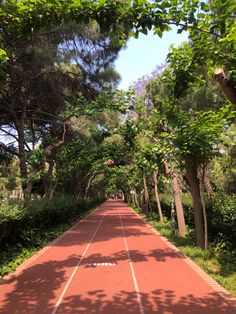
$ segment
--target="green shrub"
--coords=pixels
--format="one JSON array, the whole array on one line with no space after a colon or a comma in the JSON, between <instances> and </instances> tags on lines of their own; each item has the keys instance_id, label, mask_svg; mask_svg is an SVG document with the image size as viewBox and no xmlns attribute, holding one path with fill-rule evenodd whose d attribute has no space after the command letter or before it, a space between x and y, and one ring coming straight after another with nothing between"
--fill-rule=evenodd
<instances>
[{"instance_id":1,"label":"green shrub","mask_svg":"<svg viewBox=\"0 0 236 314\"><path fill-rule=\"evenodd\" d=\"M105 200L100 198L84 200L77 202L75 198L68 196L63 199L57 196L52 202L47 199L40 199L29 202L26 207L23 206L23 202L20 200L5 200L1 203L0 210L0 278L13 270L25 260L31 256L34 252L43 247L50 241L58 237L63 232L73 225L78 218L84 216L90 210L101 203Z\"/></svg>"},{"instance_id":2,"label":"green shrub","mask_svg":"<svg viewBox=\"0 0 236 314\"><path fill-rule=\"evenodd\" d=\"M209 198L205 197L206 201L206 209L208 224L208 229L209 239L215 249L220 251L225 250L236 249L236 195L231 195L221 192L215 192L213 196ZM194 212L192 206L192 202L191 195L186 193L182 195L182 199L185 218L186 224L192 229L194 229ZM169 195L161 194L160 197L163 213L166 218L170 220L171 206L171 198Z\"/></svg>"},{"instance_id":3,"label":"green shrub","mask_svg":"<svg viewBox=\"0 0 236 314\"><path fill-rule=\"evenodd\" d=\"M0 222L2 222L12 220L17 220L21 219L24 215L23 201L18 199L6 199L8 198L1 200L0 211Z\"/></svg>"},{"instance_id":4,"label":"green shrub","mask_svg":"<svg viewBox=\"0 0 236 314\"><path fill-rule=\"evenodd\" d=\"M55 227L60 224L63 223L72 218L80 217L85 212L90 209L101 203L103 199L82 200L78 202L74 197L68 196L64 198L56 197L52 202L48 199L38 199L30 201L24 208L22 200L5 200L1 203L0 216L0 243L4 246L12 245L15 243L20 243L32 245L34 241L34 235L51 227Z\"/></svg>"},{"instance_id":5,"label":"green shrub","mask_svg":"<svg viewBox=\"0 0 236 314\"><path fill-rule=\"evenodd\" d=\"M186 194L182 194L182 201L185 218L186 224L192 228L194 227L194 217L192 205L192 199L190 194L184 193ZM171 203L172 199L170 195L160 194L160 199L163 213L166 218L169 219L171 218Z\"/></svg>"},{"instance_id":6,"label":"green shrub","mask_svg":"<svg viewBox=\"0 0 236 314\"><path fill-rule=\"evenodd\" d=\"M0 210L0 243L8 239L10 234L15 234L16 231L16 227L23 218L25 214L25 210L23 206L23 202L20 200L9 199L5 199L1 201Z\"/></svg>"},{"instance_id":7,"label":"green shrub","mask_svg":"<svg viewBox=\"0 0 236 314\"><path fill-rule=\"evenodd\" d=\"M226 249L236 248L236 195L234 194L230 195L222 192L216 192L212 197L207 200L206 204L206 208L208 220L209 237L211 242L216 246L219 250Z\"/></svg>"}]
</instances>

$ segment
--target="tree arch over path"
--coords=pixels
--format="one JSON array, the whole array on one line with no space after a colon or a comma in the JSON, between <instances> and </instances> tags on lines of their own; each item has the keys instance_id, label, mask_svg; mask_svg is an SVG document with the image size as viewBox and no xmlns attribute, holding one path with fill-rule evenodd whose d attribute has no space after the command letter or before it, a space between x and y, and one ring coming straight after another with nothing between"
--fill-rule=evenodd
<instances>
[{"instance_id":1,"label":"tree arch over path","mask_svg":"<svg viewBox=\"0 0 236 314\"><path fill-rule=\"evenodd\" d=\"M216 68L215 77L226 96L234 104L236 104L235 63L236 58L235 53L236 29L234 21L235 15L236 5L234 0L223 1L225 3L206 2L195 0L168 1L126 0L100 0L94 1L88 0L84 1L74 0L67 1L63 0L58 1L48 0L37 0L33 1L27 0L21 1L11 0L9 1L2 1L0 8L0 28L1 38L8 37L10 41L14 42L14 38L21 36L30 39L40 31L49 32L52 27L61 25L70 21L87 23L92 20L96 20L102 30L109 34L111 39L116 45L120 46L124 44L129 36L138 37L139 32L147 34L149 30L154 29L156 34L161 37L163 32L171 29L171 25L177 25L179 33L185 30L199 31L199 36L193 35L191 41L195 40L202 45L194 45L194 65L199 62L205 62L210 58L211 65ZM11 53L11 46L0 48L0 56L1 72L4 72L4 66L8 57ZM215 47L215 53L214 57L208 56L208 49L204 49L204 43L211 42ZM232 81L228 83L228 78L224 71L225 66L229 73L231 73ZM227 60L228 51L232 51L230 64ZM217 10L222 12L220 19ZM219 66L222 70L218 70ZM191 67L187 70L191 71Z\"/></svg>"}]
</instances>

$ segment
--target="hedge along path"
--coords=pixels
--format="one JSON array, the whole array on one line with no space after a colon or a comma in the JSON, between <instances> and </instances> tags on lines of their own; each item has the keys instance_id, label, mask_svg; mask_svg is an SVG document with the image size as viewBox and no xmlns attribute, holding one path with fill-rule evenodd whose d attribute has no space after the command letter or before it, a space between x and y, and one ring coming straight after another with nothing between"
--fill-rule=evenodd
<instances>
[{"instance_id":1,"label":"hedge along path","mask_svg":"<svg viewBox=\"0 0 236 314\"><path fill-rule=\"evenodd\" d=\"M5 278L2 282L0 288L0 313L9 314L39 314L110 313L139 313L182 314L186 313L211 314L231 314L236 313L236 299L231 296L222 288L212 280L208 281L209 277L172 245L148 226L141 218L122 202L110 200L103 204L82 221L69 230L60 238L41 251L12 275Z\"/></svg>"}]
</instances>

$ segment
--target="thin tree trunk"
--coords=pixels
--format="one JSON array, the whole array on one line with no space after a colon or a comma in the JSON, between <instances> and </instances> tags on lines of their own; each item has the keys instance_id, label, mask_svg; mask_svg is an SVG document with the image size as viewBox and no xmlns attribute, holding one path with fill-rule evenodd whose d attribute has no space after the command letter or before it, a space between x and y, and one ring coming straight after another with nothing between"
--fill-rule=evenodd
<instances>
[{"instance_id":1,"label":"thin tree trunk","mask_svg":"<svg viewBox=\"0 0 236 314\"><path fill-rule=\"evenodd\" d=\"M132 188L131 193L131 197L132 201L131 202L134 207L135 205L134 192Z\"/></svg>"},{"instance_id":2,"label":"thin tree trunk","mask_svg":"<svg viewBox=\"0 0 236 314\"><path fill-rule=\"evenodd\" d=\"M126 194L126 200L127 204L130 204L130 196L127 192Z\"/></svg>"},{"instance_id":3,"label":"thin tree trunk","mask_svg":"<svg viewBox=\"0 0 236 314\"><path fill-rule=\"evenodd\" d=\"M223 68L219 68L214 71L215 80L216 79L220 85L222 89L222 90L226 96L232 104L236 105L236 92L235 88L233 88L230 84L228 79L225 73Z\"/></svg>"},{"instance_id":4,"label":"thin tree trunk","mask_svg":"<svg viewBox=\"0 0 236 314\"><path fill-rule=\"evenodd\" d=\"M18 140L19 158L20 166L21 178L23 179L27 179L28 177L27 171L26 156L25 147L24 142L25 144L24 124L24 120L23 118L16 122L16 128L18 135Z\"/></svg>"},{"instance_id":5,"label":"thin tree trunk","mask_svg":"<svg viewBox=\"0 0 236 314\"><path fill-rule=\"evenodd\" d=\"M198 169L199 171L199 178L202 178L202 183L201 181L203 190L203 192L205 187L205 190L208 196L212 195L213 193L213 191L211 183L209 177L206 172L206 170L204 166L205 165L201 165L201 167L200 165Z\"/></svg>"},{"instance_id":6,"label":"thin tree trunk","mask_svg":"<svg viewBox=\"0 0 236 314\"><path fill-rule=\"evenodd\" d=\"M36 140L35 132L34 127L34 122L32 118L30 122L31 127L32 137L32 144L33 150L35 148Z\"/></svg>"},{"instance_id":7,"label":"thin tree trunk","mask_svg":"<svg viewBox=\"0 0 236 314\"><path fill-rule=\"evenodd\" d=\"M149 216L151 212L151 207L149 194L148 189L146 178L146 175L145 168L143 168L143 188L144 186L143 202L144 210L145 214Z\"/></svg>"},{"instance_id":8,"label":"thin tree trunk","mask_svg":"<svg viewBox=\"0 0 236 314\"><path fill-rule=\"evenodd\" d=\"M204 180L204 185L208 196L212 195L213 193L213 189L208 175L206 174L205 173Z\"/></svg>"},{"instance_id":9,"label":"thin tree trunk","mask_svg":"<svg viewBox=\"0 0 236 314\"><path fill-rule=\"evenodd\" d=\"M32 185L28 183L27 184L28 178L27 165L26 160L25 141L25 132L24 134L25 128L25 117L26 115L24 110L24 108L21 116L20 119L16 120L15 123L16 128L18 136L18 143L19 157L20 169L22 184L24 198L26 202L30 199L30 197L32 189Z\"/></svg>"},{"instance_id":10,"label":"thin tree trunk","mask_svg":"<svg viewBox=\"0 0 236 314\"><path fill-rule=\"evenodd\" d=\"M164 222L162 210L159 196L157 182L157 171L153 171L153 175L154 189L156 201L159 215L160 219L160 223L163 223Z\"/></svg>"},{"instance_id":11,"label":"thin tree trunk","mask_svg":"<svg viewBox=\"0 0 236 314\"><path fill-rule=\"evenodd\" d=\"M45 192L47 198L48 196L49 200L51 196L49 195L53 194L53 170L57 153L58 149L65 144L65 137L67 129L67 126L65 122L63 126L63 131L62 140L55 144L52 144L48 146L44 149L44 154L46 162L49 164L49 168L48 169L47 174L44 178Z\"/></svg>"},{"instance_id":12,"label":"thin tree trunk","mask_svg":"<svg viewBox=\"0 0 236 314\"><path fill-rule=\"evenodd\" d=\"M79 201L80 197L80 179L77 173L75 179L76 183L75 192L76 200Z\"/></svg>"},{"instance_id":13,"label":"thin tree trunk","mask_svg":"<svg viewBox=\"0 0 236 314\"><path fill-rule=\"evenodd\" d=\"M52 178L54 165L54 161L52 160L49 162L48 160L49 167L47 172L43 179L44 186L45 196L50 199L53 187Z\"/></svg>"},{"instance_id":14,"label":"thin tree trunk","mask_svg":"<svg viewBox=\"0 0 236 314\"><path fill-rule=\"evenodd\" d=\"M28 199L29 201L31 196L34 183L34 176L36 175L37 171L37 169L33 169L28 176L29 184L28 182L27 186L25 190L25 195L26 195L25 199L27 203Z\"/></svg>"},{"instance_id":15,"label":"thin tree trunk","mask_svg":"<svg viewBox=\"0 0 236 314\"><path fill-rule=\"evenodd\" d=\"M200 187L199 183L197 167L194 164L194 160L188 159L185 160L186 172L187 178L190 185L190 191L192 196L193 202L194 214L195 230L196 234L197 244L199 247L204 248L204 241L203 220L203 209L201 199Z\"/></svg>"},{"instance_id":16,"label":"thin tree trunk","mask_svg":"<svg viewBox=\"0 0 236 314\"><path fill-rule=\"evenodd\" d=\"M133 189L134 193L134 199L135 205L138 209L139 207L138 195L136 189L135 188Z\"/></svg>"},{"instance_id":17,"label":"thin tree trunk","mask_svg":"<svg viewBox=\"0 0 236 314\"><path fill-rule=\"evenodd\" d=\"M51 186L50 191L49 198L51 202L53 200L56 189L58 182L58 177L54 185Z\"/></svg>"},{"instance_id":18,"label":"thin tree trunk","mask_svg":"<svg viewBox=\"0 0 236 314\"><path fill-rule=\"evenodd\" d=\"M175 170L174 165L172 165L172 178L173 182L172 182L174 194L174 201L175 205L176 213L177 218L179 235L182 237L185 237L186 235L186 227L184 214L182 202L181 197L181 192L180 188L177 174ZM169 175L170 173L170 164L167 162L165 162L166 175L170 176Z\"/></svg>"},{"instance_id":19,"label":"thin tree trunk","mask_svg":"<svg viewBox=\"0 0 236 314\"><path fill-rule=\"evenodd\" d=\"M92 174L88 181L88 183L85 189L85 198L87 198L88 191L91 185L91 183L94 178L98 173L93 173L95 174Z\"/></svg>"},{"instance_id":20,"label":"thin tree trunk","mask_svg":"<svg viewBox=\"0 0 236 314\"><path fill-rule=\"evenodd\" d=\"M173 183L174 197L175 201L177 218L178 224L179 234L181 237L185 237L186 235L186 228L184 214L181 197L181 193L179 185L178 178L177 174L173 166Z\"/></svg>"},{"instance_id":21,"label":"thin tree trunk","mask_svg":"<svg viewBox=\"0 0 236 314\"><path fill-rule=\"evenodd\" d=\"M203 165L201 168L202 171L199 172L200 190L202 206L203 211L204 229L204 246L206 250L208 247L208 225L207 220L206 209L204 197L204 191L205 173L205 168Z\"/></svg>"},{"instance_id":22,"label":"thin tree trunk","mask_svg":"<svg viewBox=\"0 0 236 314\"><path fill-rule=\"evenodd\" d=\"M33 187L33 182L29 182L31 183L28 183L26 188L25 189L24 194L25 204L31 199L31 195Z\"/></svg>"}]
</instances>

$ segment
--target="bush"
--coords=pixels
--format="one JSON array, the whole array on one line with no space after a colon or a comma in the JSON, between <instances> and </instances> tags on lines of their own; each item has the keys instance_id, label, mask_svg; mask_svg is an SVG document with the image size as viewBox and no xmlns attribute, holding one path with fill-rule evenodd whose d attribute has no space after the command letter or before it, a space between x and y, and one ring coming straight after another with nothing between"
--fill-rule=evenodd
<instances>
[{"instance_id":1,"label":"bush","mask_svg":"<svg viewBox=\"0 0 236 314\"><path fill-rule=\"evenodd\" d=\"M209 238L211 242L216 245L217 248L222 249L231 249L236 248L236 195L234 194L230 195L222 192L217 192L212 197L207 200L206 204L206 208L208 219Z\"/></svg>"},{"instance_id":2,"label":"bush","mask_svg":"<svg viewBox=\"0 0 236 314\"><path fill-rule=\"evenodd\" d=\"M23 219L23 218L25 214L25 210L23 206L23 202L21 200L5 199L1 202L0 211L0 244L3 240L7 240L10 233L11 234L15 233L15 231L16 227L21 219Z\"/></svg>"},{"instance_id":3,"label":"bush","mask_svg":"<svg viewBox=\"0 0 236 314\"><path fill-rule=\"evenodd\" d=\"M22 200L14 199L4 199L1 201L0 212L0 222L2 222L12 220L17 220L21 219L24 214L24 211L23 204Z\"/></svg>"},{"instance_id":4,"label":"bush","mask_svg":"<svg viewBox=\"0 0 236 314\"><path fill-rule=\"evenodd\" d=\"M234 194L230 195L222 192L215 192L212 197L208 198L206 196L206 209L208 224L208 229L209 239L212 244L216 249L220 250L227 249L227 250L236 248L236 195ZM192 229L194 229L194 211L193 211L191 195L187 194L183 194L182 197L183 206L186 224ZM163 213L166 218L170 220L171 206L171 197L161 194L160 197Z\"/></svg>"},{"instance_id":5,"label":"bush","mask_svg":"<svg viewBox=\"0 0 236 314\"><path fill-rule=\"evenodd\" d=\"M192 200L191 195L186 193L187 194L182 194L182 201L184 213L186 224L192 228L194 227L194 217L192 204ZM163 214L167 219L170 219L171 217L171 197L170 195L160 194L160 198Z\"/></svg>"},{"instance_id":6,"label":"bush","mask_svg":"<svg viewBox=\"0 0 236 314\"><path fill-rule=\"evenodd\" d=\"M20 200L5 200L1 203L0 212L0 243L4 246L11 245L15 243L22 243L25 245L32 245L32 238L35 233L45 230L48 228L56 226L72 218L80 217L82 215L88 210L94 207L104 201L103 199L82 200L78 202L74 197L69 196L64 198L57 197L52 202L48 199L37 199L29 202L26 207L23 206L23 202Z\"/></svg>"}]
</instances>

